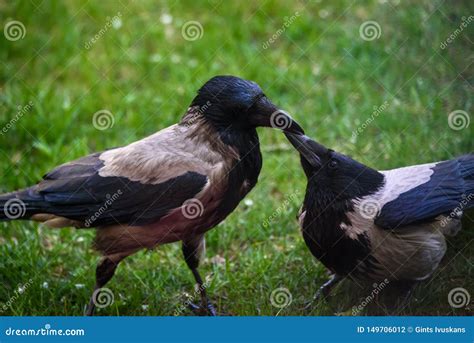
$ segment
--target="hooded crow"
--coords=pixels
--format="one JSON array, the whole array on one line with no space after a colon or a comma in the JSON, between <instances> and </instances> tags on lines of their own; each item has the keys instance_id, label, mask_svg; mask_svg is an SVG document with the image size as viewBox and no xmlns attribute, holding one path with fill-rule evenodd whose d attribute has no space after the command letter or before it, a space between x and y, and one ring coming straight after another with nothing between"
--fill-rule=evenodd
<instances>
[{"instance_id":1,"label":"hooded crow","mask_svg":"<svg viewBox=\"0 0 474 343\"><path fill-rule=\"evenodd\" d=\"M270 101L256 83L231 76L216 76L204 84L179 123L129 145L93 154L62 165L45 175L42 181L28 188L0 196L0 220L25 219L42 222L51 227L97 228L96 232L95 247L103 256L97 267L95 291L85 313L92 316L100 289L111 279L119 263L126 257L144 248L151 248L163 244L181 241L184 258L201 290L202 304L195 307L196 312L214 315L215 311L207 298L202 279L197 270L200 258L204 249L204 234L225 219L256 184L261 169L262 159L256 127L262 126L279 128L287 132L302 133L300 126Z\"/></svg>"},{"instance_id":2,"label":"hooded crow","mask_svg":"<svg viewBox=\"0 0 474 343\"><path fill-rule=\"evenodd\" d=\"M333 273L333 277L319 289L316 297L328 295L332 287L344 277L360 280L394 282L394 285L402 285L408 292L416 282L428 278L435 271L446 251L445 235L453 235L460 231L462 212L474 206L474 153L450 160L406 167L385 171L378 171L325 147L306 136L285 133L290 142L300 153L302 166L308 180L304 203L298 218L305 242L312 254Z\"/></svg>"}]
</instances>

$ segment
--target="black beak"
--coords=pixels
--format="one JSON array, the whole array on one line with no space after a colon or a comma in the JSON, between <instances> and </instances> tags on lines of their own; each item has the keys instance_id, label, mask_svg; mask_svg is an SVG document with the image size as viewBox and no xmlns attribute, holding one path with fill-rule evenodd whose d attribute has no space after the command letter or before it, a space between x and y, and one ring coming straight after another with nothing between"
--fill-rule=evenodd
<instances>
[{"instance_id":1,"label":"black beak","mask_svg":"<svg viewBox=\"0 0 474 343\"><path fill-rule=\"evenodd\" d=\"M285 133L287 138L298 152L315 168L319 168L322 166L321 157L328 153L329 150L324 146L309 138L308 136L304 135Z\"/></svg>"},{"instance_id":2,"label":"black beak","mask_svg":"<svg viewBox=\"0 0 474 343\"><path fill-rule=\"evenodd\" d=\"M251 112L249 118L251 125L258 127L270 127L280 129L287 133L304 134L304 131L301 127L296 121L292 119L290 115L276 107L267 97L263 96L252 106L252 114Z\"/></svg>"}]
</instances>

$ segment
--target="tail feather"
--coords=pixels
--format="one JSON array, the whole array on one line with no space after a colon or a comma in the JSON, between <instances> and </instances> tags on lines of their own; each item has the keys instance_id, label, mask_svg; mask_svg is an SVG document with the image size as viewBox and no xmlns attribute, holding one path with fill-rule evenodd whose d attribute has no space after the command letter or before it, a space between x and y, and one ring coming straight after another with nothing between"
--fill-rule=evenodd
<instances>
[{"instance_id":1,"label":"tail feather","mask_svg":"<svg viewBox=\"0 0 474 343\"><path fill-rule=\"evenodd\" d=\"M464 208L468 209L474 207L474 154L470 154L459 157L458 160L460 167L460 171L461 175L465 182L464 193L464 200L466 203Z\"/></svg>"},{"instance_id":2,"label":"tail feather","mask_svg":"<svg viewBox=\"0 0 474 343\"><path fill-rule=\"evenodd\" d=\"M28 188L26 189L4 194L0 194L0 221L5 221L23 219L28 219L34 214L42 212L44 205L44 200L40 194L34 192L32 188Z\"/></svg>"}]
</instances>

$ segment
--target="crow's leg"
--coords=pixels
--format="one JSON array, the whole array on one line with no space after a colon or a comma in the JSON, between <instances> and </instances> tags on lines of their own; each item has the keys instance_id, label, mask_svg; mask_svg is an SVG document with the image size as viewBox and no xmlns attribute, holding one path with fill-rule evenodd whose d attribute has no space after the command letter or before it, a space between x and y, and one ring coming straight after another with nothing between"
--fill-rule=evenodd
<instances>
[{"instance_id":1,"label":"crow's leg","mask_svg":"<svg viewBox=\"0 0 474 343\"><path fill-rule=\"evenodd\" d=\"M326 298L330 293L333 287L337 285L343 278L343 277L338 274L333 274L329 280L321 286L315 295L316 299L322 298Z\"/></svg>"},{"instance_id":2,"label":"crow's leg","mask_svg":"<svg viewBox=\"0 0 474 343\"><path fill-rule=\"evenodd\" d=\"M101 304L113 300L113 295L107 294L104 293L103 298L101 298L100 291L113 276L118 265L124 258L131 254L116 254L102 257L96 268L96 282L92 296L84 314L91 317L94 313L97 301Z\"/></svg>"},{"instance_id":3,"label":"crow's leg","mask_svg":"<svg viewBox=\"0 0 474 343\"><path fill-rule=\"evenodd\" d=\"M206 291L206 287L197 269L199 265L199 261L205 250L205 241L203 235L193 237L192 239L183 240L182 249L185 260L188 266L191 270L198 286L196 293L200 295L201 299L201 305L197 305L189 302L189 306L193 312L199 315L204 315L215 316L216 312L213 306L208 299Z\"/></svg>"},{"instance_id":4,"label":"crow's leg","mask_svg":"<svg viewBox=\"0 0 474 343\"><path fill-rule=\"evenodd\" d=\"M305 307L306 310L311 309L313 303L321 299L326 299L333 287L337 285L343 278L341 275L337 274L333 274L330 279L319 288L312 300L307 303Z\"/></svg>"}]
</instances>

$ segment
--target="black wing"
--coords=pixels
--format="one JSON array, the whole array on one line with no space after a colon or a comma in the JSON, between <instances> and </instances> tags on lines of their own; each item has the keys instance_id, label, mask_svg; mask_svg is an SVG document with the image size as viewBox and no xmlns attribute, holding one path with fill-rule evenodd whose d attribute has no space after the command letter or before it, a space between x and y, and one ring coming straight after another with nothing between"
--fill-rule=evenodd
<instances>
[{"instance_id":1,"label":"black wing","mask_svg":"<svg viewBox=\"0 0 474 343\"><path fill-rule=\"evenodd\" d=\"M44 176L44 180L34 187L27 190L28 196L22 196L29 214L40 213L48 213L83 222L88 226L97 226L113 224L144 225L156 221L173 209L180 207L186 199L194 198L204 187L208 180L207 176L194 172L184 171L175 177L159 184L146 184L131 180L125 177L103 177L99 175L99 170L104 166L99 157L101 153L97 153L60 166Z\"/></svg>"},{"instance_id":2,"label":"black wing","mask_svg":"<svg viewBox=\"0 0 474 343\"><path fill-rule=\"evenodd\" d=\"M438 163L432 168L433 172L429 181L410 190L398 196L396 199L385 204L378 215L375 219L375 224L381 227L389 229L396 229L411 224L431 220L437 216L443 214L448 214L457 208L461 210L465 210L474 206L474 154L469 154L456 159Z\"/></svg>"}]
</instances>

